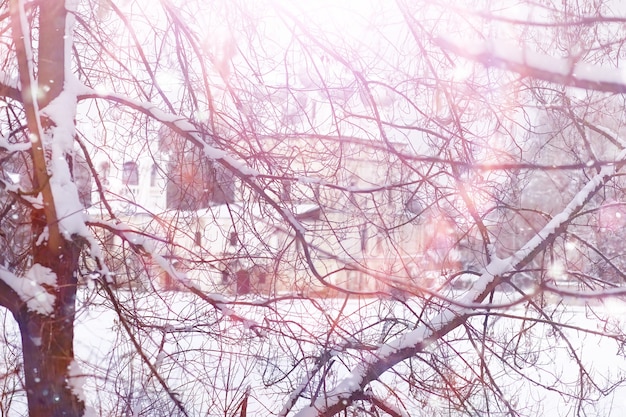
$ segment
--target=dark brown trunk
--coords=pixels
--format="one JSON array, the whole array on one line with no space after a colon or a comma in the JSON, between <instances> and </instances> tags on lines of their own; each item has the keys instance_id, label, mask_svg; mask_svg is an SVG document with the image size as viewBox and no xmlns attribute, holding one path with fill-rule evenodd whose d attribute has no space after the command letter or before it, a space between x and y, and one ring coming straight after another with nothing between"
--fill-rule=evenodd
<instances>
[{"instance_id":1,"label":"dark brown trunk","mask_svg":"<svg viewBox=\"0 0 626 417\"><path fill-rule=\"evenodd\" d=\"M66 17L65 0L42 0L39 6L40 11L39 18L39 22L40 30L38 70L39 106L43 108L59 95L64 87L65 69L65 33Z\"/></svg>"},{"instance_id":2,"label":"dark brown trunk","mask_svg":"<svg viewBox=\"0 0 626 417\"><path fill-rule=\"evenodd\" d=\"M32 242L32 263L47 267L56 274L57 283L47 289L56 297L52 314L42 315L29 309L25 304L13 311L21 332L25 382L30 417L78 417L83 415L85 407L83 400L73 391L70 379L70 366L74 359L73 341L78 260L80 248L59 230L59 220L56 213L55 197L50 186L50 175L46 153L49 142L65 138L52 137L53 124L38 112L60 94L65 84L65 74L68 64L66 57L68 51L66 27L67 13L64 0L41 0L37 2L39 9L39 28L37 54L37 72L32 69L28 51L32 36L31 28L21 23L27 21L22 3L17 0L11 0L10 5L11 27L17 57L22 95L29 132L37 145L31 147L33 166L33 189L42 192L43 210L33 210L31 218L32 235L36 241L45 231L48 236L47 242ZM33 103L32 88L37 88L37 103ZM37 78L37 85L32 85L32 75L35 71Z\"/></svg>"},{"instance_id":3,"label":"dark brown trunk","mask_svg":"<svg viewBox=\"0 0 626 417\"><path fill-rule=\"evenodd\" d=\"M54 293L56 297L53 315L45 316L28 310L24 305L16 315L21 332L25 378L29 412L29 417L55 417L59 416L74 417L83 416L85 405L72 390L69 378L69 368L74 358L73 344L76 288L76 270L78 251L71 243L67 243L58 256L50 254L46 246L42 245L35 257L41 265L48 267L56 273L58 284Z\"/></svg>"}]
</instances>

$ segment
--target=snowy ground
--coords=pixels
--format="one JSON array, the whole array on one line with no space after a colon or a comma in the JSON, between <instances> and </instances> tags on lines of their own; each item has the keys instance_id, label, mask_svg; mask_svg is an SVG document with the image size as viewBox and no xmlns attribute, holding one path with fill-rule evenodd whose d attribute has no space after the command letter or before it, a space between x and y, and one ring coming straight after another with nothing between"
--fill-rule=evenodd
<instances>
[{"instance_id":1,"label":"snowy ground","mask_svg":"<svg viewBox=\"0 0 626 417\"><path fill-rule=\"evenodd\" d=\"M316 339L327 331L329 317L341 318L342 331L353 334L355 339L376 343L384 339L377 323L381 317L396 316L400 329L412 318L400 303L377 300L354 300L345 305L339 300L322 300L317 307L306 301L280 303L274 313L249 307L239 310L249 319L282 327L282 337L277 333L259 337L246 327L250 324L228 319L214 326L214 309L193 304L191 294L169 293L158 297L128 298L122 306L140 308L144 317L151 317L155 329L135 334L150 361L181 399L192 415L231 415L245 394L249 393L248 415L268 415L279 412L288 398L286 393L298 386L304 373L302 366L289 374L297 358L318 353L324 340ZM551 327L500 317L495 320L487 334L491 351L483 353L493 377L512 407L523 410L524 415L570 416L577 415L621 416L626 408L626 384L607 389L626 374L626 361L621 346L617 341L572 329L565 329L562 335L555 334ZM147 368L135 354L113 311L102 304L102 299L92 299L97 305L80 307L76 332L76 354L83 370L88 376L84 387L89 404L101 415L156 416L177 415L169 400ZM623 328L626 312L626 302L608 300L591 308L581 303L568 302L566 309L553 317L571 326L606 333L614 333ZM437 360L471 380L479 368L479 356L462 329L446 338L451 344L433 348L423 355L424 363ZM467 411L456 411L446 399L423 393L421 402L404 401L411 416L467 416ZM387 385L372 384L378 396L392 400L396 394L409 389L403 379L409 373L405 365L382 378ZM347 350L342 353L333 352L335 364L326 377L339 380L358 358L357 353ZM598 387L585 383L585 394L594 399L589 402L577 402L581 372L578 362L583 363ZM478 410L481 406L481 393L478 386L459 383L458 392L472 396ZM13 399L11 416L24 413L23 399L18 395ZM528 312L520 305L507 310L508 315L523 316ZM7 319L5 329L9 339L16 336L15 329ZM524 355L515 356L511 347L515 343L517 351L525 351ZM425 365L418 373L425 375L433 372ZM475 324L479 329L484 317L478 316ZM293 342L293 336L304 341L300 346ZM491 412L498 416L497 406L490 405ZM387 326L384 332L393 333L394 327ZM313 384L303 392L315 391ZM357 330L372 324L368 331ZM305 405L302 399L294 409Z\"/></svg>"}]
</instances>

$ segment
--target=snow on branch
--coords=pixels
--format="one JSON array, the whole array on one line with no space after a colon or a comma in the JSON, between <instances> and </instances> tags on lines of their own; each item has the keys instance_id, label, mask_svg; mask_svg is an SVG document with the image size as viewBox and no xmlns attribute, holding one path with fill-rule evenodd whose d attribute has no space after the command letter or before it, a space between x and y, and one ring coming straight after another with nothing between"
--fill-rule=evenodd
<instances>
[{"instance_id":1,"label":"snow on branch","mask_svg":"<svg viewBox=\"0 0 626 417\"><path fill-rule=\"evenodd\" d=\"M253 331L259 336L262 336L261 325L255 321L241 316L228 306L229 300L221 294L213 293L207 293L199 288L189 279L185 273L177 270L172 264L172 262L159 253L155 246L153 241L148 234L141 232L129 225L121 222L116 223L110 222L100 219L90 219L87 223L91 225L102 227L117 235L132 245L135 249L151 259L159 268L191 292L214 307L224 315L232 320L242 323L244 327ZM106 281L110 283L110 275L107 270L100 272Z\"/></svg>"},{"instance_id":2,"label":"snow on branch","mask_svg":"<svg viewBox=\"0 0 626 417\"><path fill-rule=\"evenodd\" d=\"M121 104L136 110L164 124L177 133L186 138L202 149L206 157L218 162L251 187L265 202L279 213L282 218L295 232L296 238L303 243L303 251L311 272L325 285L331 286L317 270L313 262L304 238L304 227L292 212L282 206L268 195L263 185L254 180L261 176L260 172L252 168L245 163L234 158L226 151L213 146L205 140L198 128L185 117L169 113L160 109L152 103L135 100L123 95L114 93L101 93L82 84L79 80L74 80L73 88L79 101L84 99L95 98L107 100Z\"/></svg>"},{"instance_id":3,"label":"snow on branch","mask_svg":"<svg viewBox=\"0 0 626 417\"><path fill-rule=\"evenodd\" d=\"M78 190L65 156L74 154L73 148L75 132L74 122L76 114L76 96L70 84L66 83L60 94L56 97L45 107L40 112L52 121L52 126L49 131L42 139L42 143L51 154L46 168L50 171L49 185L53 196L59 231L67 240L73 235L77 235L89 240L91 236L85 225L84 207L79 199Z\"/></svg>"},{"instance_id":4,"label":"snow on branch","mask_svg":"<svg viewBox=\"0 0 626 417\"><path fill-rule=\"evenodd\" d=\"M44 315L52 314L54 308L55 296L47 291L43 285L54 286L57 280L56 274L50 269L39 264L35 264L25 273L24 277L19 277L14 274L3 267L0 267L0 279L10 287L19 297L21 301L25 302L29 310Z\"/></svg>"},{"instance_id":5,"label":"snow on branch","mask_svg":"<svg viewBox=\"0 0 626 417\"><path fill-rule=\"evenodd\" d=\"M493 289L499 284L503 277L515 272L527 265L535 256L563 232L574 215L579 212L616 172L618 163L611 166L606 166L583 187L572 199L562 212L553 217L538 233L510 257L503 259L495 257L481 272L480 277L459 303L452 304L414 330L400 336L386 344L380 346L377 351L369 354L341 381L333 388L322 394L311 404L298 412L295 416L304 417L323 415L332 415L346 408L350 403L358 398L369 383L377 379L385 372L401 362L423 351L429 346L465 322L476 311L468 305L482 302ZM626 157L626 149L617 158L617 162L623 162ZM295 404L295 398L290 398L288 403Z\"/></svg>"},{"instance_id":6,"label":"snow on branch","mask_svg":"<svg viewBox=\"0 0 626 417\"><path fill-rule=\"evenodd\" d=\"M194 144L202 148L206 156L210 159L222 162L235 171L238 175L246 177L255 177L261 174L244 163L236 160L225 151L211 146L204 141L201 133L196 126L183 116L172 114L162 110L150 102L144 102L132 99L124 95L113 93L101 93L81 84L80 87L76 86L78 100L90 98L98 98L118 103L127 106L144 114L162 123L182 136L192 139ZM75 83L81 83L77 79Z\"/></svg>"},{"instance_id":7,"label":"snow on branch","mask_svg":"<svg viewBox=\"0 0 626 417\"><path fill-rule=\"evenodd\" d=\"M516 44L495 39L463 41L446 37L440 37L435 40L436 44L442 48L464 58L479 62L488 67L497 67L512 71L522 75L566 86L576 87L591 90L616 93L626 93L626 72L617 68L607 68L580 62L572 58L559 58L533 51L527 48L521 48Z\"/></svg>"}]
</instances>

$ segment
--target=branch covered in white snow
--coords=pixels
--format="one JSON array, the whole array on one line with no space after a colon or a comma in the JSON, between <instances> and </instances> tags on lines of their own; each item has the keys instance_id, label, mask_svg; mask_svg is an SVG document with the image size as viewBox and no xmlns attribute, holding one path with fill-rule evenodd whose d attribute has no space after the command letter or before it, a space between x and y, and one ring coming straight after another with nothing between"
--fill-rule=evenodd
<instances>
[{"instance_id":1,"label":"branch covered in white snow","mask_svg":"<svg viewBox=\"0 0 626 417\"><path fill-rule=\"evenodd\" d=\"M138 101L116 93L100 93L86 86L75 80L72 90L76 95L79 101L91 98L98 98L122 104L140 112L162 123L180 135L186 138L202 149L206 157L219 163L248 185L253 191L278 213L281 217L295 232L295 236L302 244L302 249L311 271L315 277L329 287L334 287L332 283L326 281L316 269L304 237L304 228L302 224L291 211L285 208L268 194L264 185L255 180L262 176L260 172L252 168L242 161L235 159L226 151L213 146L205 140L196 126L184 117L169 113L160 109L152 103Z\"/></svg>"},{"instance_id":2,"label":"branch covered in white snow","mask_svg":"<svg viewBox=\"0 0 626 417\"><path fill-rule=\"evenodd\" d=\"M607 68L589 64L570 58L559 58L522 48L508 42L490 39L484 41L476 40L467 41L441 37L434 41L445 50L468 59L479 62L488 67L499 67L526 76L558 84L591 90L616 93L621 94L626 92L626 74L623 70L616 68Z\"/></svg>"},{"instance_id":3,"label":"branch covered in white snow","mask_svg":"<svg viewBox=\"0 0 626 417\"><path fill-rule=\"evenodd\" d=\"M57 277L50 269L38 264L35 264L26 272L24 277L19 277L14 274L3 267L0 267L0 279L16 292L22 302L26 303L29 310L45 315L53 312L55 296L46 290L43 285L54 286L56 283Z\"/></svg>"},{"instance_id":4,"label":"branch covered in white snow","mask_svg":"<svg viewBox=\"0 0 626 417\"><path fill-rule=\"evenodd\" d=\"M616 165L605 167L582 188L562 211L555 216L530 240L511 256L505 259L495 258L483 269L480 277L459 303L450 305L424 324L409 332L379 347L377 351L370 354L333 388L322 394L310 405L297 413L297 417L305 417L321 415L333 415L344 409L358 397L369 383L377 379L385 372L401 362L423 351L429 346L465 322L476 310L465 305L482 302L495 287L500 284L502 278L521 269L530 263L537 254L564 232L569 222L590 200L616 172ZM626 157L626 151L622 151L616 161L623 161ZM290 398L289 403L295 403L294 398Z\"/></svg>"}]
</instances>

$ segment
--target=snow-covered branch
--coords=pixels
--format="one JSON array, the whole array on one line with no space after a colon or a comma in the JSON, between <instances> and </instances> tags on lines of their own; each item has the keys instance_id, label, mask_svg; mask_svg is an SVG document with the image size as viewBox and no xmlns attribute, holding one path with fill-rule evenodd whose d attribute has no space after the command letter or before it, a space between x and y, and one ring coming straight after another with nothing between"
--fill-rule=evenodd
<instances>
[{"instance_id":1,"label":"snow-covered branch","mask_svg":"<svg viewBox=\"0 0 626 417\"><path fill-rule=\"evenodd\" d=\"M450 305L424 324L409 332L379 347L377 351L366 356L351 372L348 376L338 383L335 387L319 396L317 400L297 413L297 417L306 417L320 415L332 415L346 408L350 403L358 398L369 383L377 379L385 372L401 362L423 351L429 346L465 322L476 311L463 305L482 302L493 289L501 282L502 278L521 269L531 262L536 255L563 233L572 217L579 212L616 172L616 166L606 166L595 176L576 194L565 208L555 216L531 239L510 257L504 259L494 258L482 271L480 277L458 304ZM626 157L626 151L622 151L616 161L622 162ZM289 398L290 403L295 399Z\"/></svg>"},{"instance_id":2,"label":"snow-covered branch","mask_svg":"<svg viewBox=\"0 0 626 417\"><path fill-rule=\"evenodd\" d=\"M55 285L57 280L56 275L50 269L38 264L35 264L26 272L24 277L19 277L14 274L3 267L0 267L0 280L9 286L18 296L20 301L26 303L28 309L41 314L52 314L54 307L55 296L46 290L43 284L51 286Z\"/></svg>"},{"instance_id":3,"label":"snow-covered branch","mask_svg":"<svg viewBox=\"0 0 626 417\"><path fill-rule=\"evenodd\" d=\"M123 95L114 93L100 93L81 84L78 80L74 80L74 86L71 90L75 92L78 100L90 99L103 99L118 103L138 111L151 118L162 123L183 137L189 140L201 149L206 157L219 163L248 185L260 198L277 212L285 222L293 229L296 239L302 243L302 248L309 267L316 278L328 286L333 287L331 283L326 281L316 268L313 261L304 237L304 228L302 224L291 211L285 208L268 194L265 186L257 181L262 174L249 166L244 162L236 159L226 151L215 147L202 138L203 136L196 126L183 116L175 115L162 110L152 103L135 100Z\"/></svg>"},{"instance_id":4,"label":"snow-covered branch","mask_svg":"<svg viewBox=\"0 0 626 417\"><path fill-rule=\"evenodd\" d=\"M189 279L185 273L178 270L173 266L171 261L161 254L156 248L148 234L144 233L129 225L119 222L117 223L109 222L99 219L91 219L87 224L103 228L118 236L133 246L133 248L149 258L165 273L174 279L178 283L218 310L225 316L233 320L243 323L244 327L251 329L260 336L260 331L261 325L254 321L246 318L238 314L232 309L227 306L229 300L221 294L213 293L208 293L200 289ZM107 269L100 271L106 282L111 282Z\"/></svg>"},{"instance_id":5,"label":"snow-covered branch","mask_svg":"<svg viewBox=\"0 0 626 417\"><path fill-rule=\"evenodd\" d=\"M436 38L436 43L445 50L468 59L479 62L485 66L502 68L526 76L562 85L592 90L622 94L626 92L626 74L619 68L608 68L592 65L569 58L559 58L529 50L507 42L491 39L483 41L477 40L465 41L444 37Z\"/></svg>"}]
</instances>

